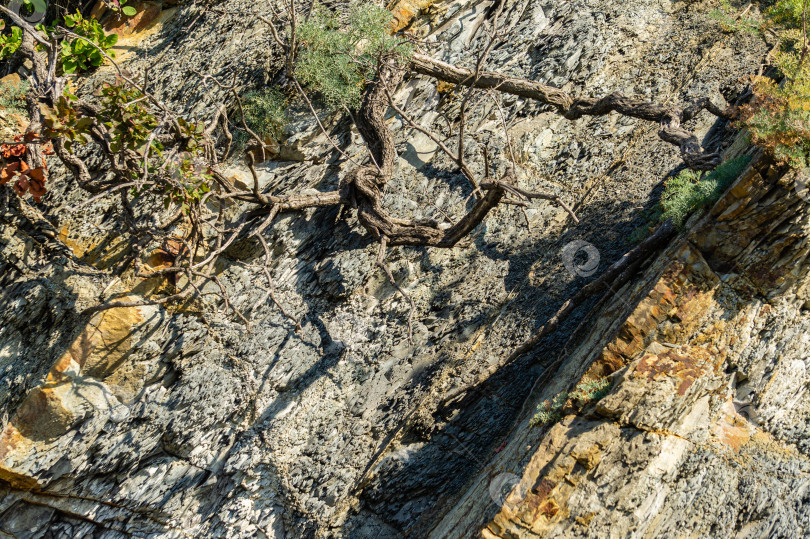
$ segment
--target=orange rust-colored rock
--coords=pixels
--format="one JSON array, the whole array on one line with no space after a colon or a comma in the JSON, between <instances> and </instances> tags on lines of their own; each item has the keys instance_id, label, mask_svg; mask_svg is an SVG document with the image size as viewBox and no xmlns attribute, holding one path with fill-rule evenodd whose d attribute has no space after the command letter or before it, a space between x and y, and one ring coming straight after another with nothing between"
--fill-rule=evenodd
<instances>
[{"instance_id":1,"label":"orange rust-colored rock","mask_svg":"<svg viewBox=\"0 0 810 539\"><path fill-rule=\"evenodd\" d=\"M713 425L713 433L719 442L730 449L735 452L740 452L743 446L751 440L754 430L748 422L737 413L732 402L729 400L725 404Z\"/></svg>"},{"instance_id":2,"label":"orange rust-colored rock","mask_svg":"<svg viewBox=\"0 0 810 539\"><path fill-rule=\"evenodd\" d=\"M120 13L116 13L108 12L102 22L105 30L109 33L115 33L121 36L127 36L141 32L157 21L161 13L162 7L160 3L147 1L138 1L134 2L129 2L127 5L135 8L137 12L134 16L128 17Z\"/></svg>"},{"instance_id":3,"label":"orange rust-colored rock","mask_svg":"<svg viewBox=\"0 0 810 539\"><path fill-rule=\"evenodd\" d=\"M392 13L393 17L391 28L393 34L408 27L416 18L420 14L430 7L436 0L399 0L389 9Z\"/></svg>"},{"instance_id":4,"label":"orange rust-colored rock","mask_svg":"<svg viewBox=\"0 0 810 539\"><path fill-rule=\"evenodd\" d=\"M83 261L100 269L108 268L121 259L129 250L131 246L127 238L122 236L116 237L101 237L87 236L65 224L60 228L58 236L59 240L69 247L75 256Z\"/></svg>"},{"instance_id":5,"label":"orange rust-colored rock","mask_svg":"<svg viewBox=\"0 0 810 539\"><path fill-rule=\"evenodd\" d=\"M610 439L619 433L617 425L591 422L572 422L573 416L569 416L551 429L530 461L521 480L511 491L497 515L481 533L483 537L495 538L533 537L549 532L557 524L571 515L567 502L580 478L599 463L603 449L600 441Z\"/></svg>"},{"instance_id":6,"label":"orange rust-colored rock","mask_svg":"<svg viewBox=\"0 0 810 539\"><path fill-rule=\"evenodd\" d=\"M513 503L505 504L480 534L487 538L531 538L581 535L619 529L651 537L667 527L662 506L670 503L669 511L678 504L674 491L693 497L690 488L676 483L686 463L700 453L700 462L734 462L725 472L730 481L768 472L770 464L787 458L796 463L806 458L793 447L773 436L757 418L777 375L782 376L782 394L796 402L801 395L783 380L803 377L804 363L797 359L781 364L777 353L772 360L779 366L766 382L753 379L762 375L756 371L731 373L724 368L740 369L740 358L750 361L746 346L789 309L776 296L792 283L806 281L808 239L803 207L785 178L766 162L748 170L701 223L681 242L670 247L648 270L645 290L649 290L617 330L604 334L604 341L585 341L574 353L586 353L595 342L604 343L582 378L588 380L615 372L611 392L599 401L586 419L568 417L548 430L514 490ZM608 477L624 466L617 489L608 487ZM760 383L758 400L750 400L752 385ZM603 309L611 315L617 299ZM625 492L634 492L632 499L621 502Z\"/></svg>"},{"instance_id":7,"label":"orange rust-colored rock","mask_svg":"<svg viewBox=\"0 0 810 539\"><path fill-rule=\"evenodd\" d=\"M607 344L587 372L584 378L595 379L606 376L618 370L643 353L651 342L658 341L674 344L684 343L699 327L705 314L712 304L714 293L719 281L700 255L686 243L677 252L675 258L667 267L649 294L641 301L619 329L614 339Z\"/></svg>"},{"instance_id":8,"label":"orange rust-colored rock","mask_svg":"<svg viewBox=\"0 0 810 539\"><path fill-rule=\"evenodd\" d=\"M132 307L107 310L96 314L91 321L62 356L55 360L42 385L32 389L19 406L11 419L0 434L0 479L20 488L34 488L40 485L34 472L27 467L34 466L31 455L35 455L40 445L47 446L98 410L107 409L116 399L113 393L121 395L134 394L143 383L143 376L131 376L132 371L138 372L138 367L129 365L126 360L135 344L132 340L133 332L146 321L146 311L153 308Z\"/></svg>"},{"instance_id":9,"label":"orange rust-colored rock","mask_svg":"<svg viewBox=\"0 0 810 539\"><path fill-rule=\"evenodd\" d=\"M66 383L48 387L37 387L31 391L17 411L12 422L21 436L34 441L47 440L52 440L66 433L81 417L79 410L71 409L64 396L70 385Z\"/></svg>"},{"instance_id":10,"label":"orange rust-colored rock","mask_svg":"<svg viewBox=\"0 0 810 539\"><path fill-rule=\"evenodd\" d=\"M697 347L688 348L688 353L682 353L678 351L671 351L656 355L648 354L641 358L635 367L634 375L653 380L663 378L670 378L676 381L677 386L676 390L679 396L684 396L695 380L710 370L717 369L717 361L705 350Z\"/></svg>"}]
</instances>

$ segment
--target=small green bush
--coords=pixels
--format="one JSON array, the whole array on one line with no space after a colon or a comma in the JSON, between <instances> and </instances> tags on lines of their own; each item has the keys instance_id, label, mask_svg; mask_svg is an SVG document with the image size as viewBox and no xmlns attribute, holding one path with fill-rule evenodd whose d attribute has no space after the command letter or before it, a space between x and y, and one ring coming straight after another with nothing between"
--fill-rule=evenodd
<instances>
[{"instance_id":1,"label":"small green bush","mask_svg":"<svg viewBox=\"0 0 810 539\"><path fill-rule=\"evenodd\" d=\"M800 28L803 24L803 12L805 5L804 0L776 0L766 11L766 15L775 23L783 25L788 28Z\"/></svg>"},{"instance_id":2,"label":"small green bush","mask_svg":"<svg viewBox=\"0 0 810 539\"><path fill-rule=\"evenodd\" d=\"M25 99L30 85L28 81L22 80L17 83L8 83L0 84L0 108L7 109L18 114L25 114Z\"/></svg>"},{"instance_id":3,"label":"small green bush","mask_svg":"<svg viewBox=\"0 0 810 539\"><path fill-rule=\"evenodd\" d=\"M388 32L393 18L390 12L376 5L357 2L350 7L347 24L341 24L338 15L316 3L311 17L298 28L300 42L302 47L295 68L298 79L311 90L317 93L329 108L338 109L345 107L353 108L359 105L365 80L372 78L379 56L394 53L406 56L411 53L409 45Z\"/></svg>"},{"instance_id":4,"label":"small green bush","mask_svg":"<svg viewBox=\"0 0 810 539\"><path fill-rule=\"evenodd\" d=\"M111 49L118 40L118 34L107 34L97 20L93 18L85 18L77 11L74 15L64 15L64 26L77 35L85 39L70 37L61 41L61 47L58 68L63 73L74 73L88 71L101 65L105 59L101 51L114 59L115 53ZM56 30L57 22L47 27L41 24L37 27L47 38Z\"/></svg>"},{"instance_id":5,"label":"small green bush","mask_svg":"<svg viewBox=\"0 0 810 539\"><path fill-rule=\"evenodd\" d=\"M245 94L242 98L242 106L245 124L261 138L279 141L283 138L284 128L288 121L286 110L288 106L288 101L284 94L274 88L266 88L259 91L252 91ZM250 143L251 136L242 127L239 121L235 138L238 146L243 147Z\"/></svg>"},{"instance_id":6,"label":"small green bush","mask_svg":"<svg viewBox=\"0 0 810 539\"><path fill-rule=\"evenodd\" d=\"M802 62L802 39L794 32L785 37L780 50L774 54L774 64L784 77L781 83L766 77L755 77L753 87L754 99L740 109L740 124L748 128L754 141L775 157L778 161L786 163L795 168L800 169L810 166L810 63L806 57Z\"/></svg>"},{"instance_id":7,"label":"small green bush","mask_svg":"<svg viewBox=\"0 0 810 539\"><path fill-rule=\"evenodd\" d=\"M756 34L761 34L761 23L749 16L739 15L742 11L739 6L733 6L729 0L721 0L719 9L712 10L709 14L709 17L719 22L722 29L726 32L738 32Z\"/></svg>"},{"instance_id":8,"label":"small green bush","mask_svg":"<svg viewBox=\"0 0 810 539\"><path fill-rule=\"evenodd\" d=\"M6 59L18 50L22 40L22 29L16 26L12 26L9 34L4 33L0 35L0 60ZM5 22L0 19L0 30L5 29Z\"/></svg>"},{"instance_id":9,"label":"small green bush","mask_svg":"<svg viewBox=\"0 0 810 539\"><path fill-rule=\"evenodd\" d=\"M530 421L530 428L539 424L546 425L552 425L563 418L563 409L568 405L580 409L599 400L608 394L612 382L606 378L586 382L580 382L572 393L564 392L559 393L550 401L546 400L537 407L536 413Z\"/></svg>"},{"instance_id":10,"label":"small green bush","mask_svg":"<svg viewBox=\"0 0 810 539\"><path fill-rule=\"evenodd\" d=\"M652 208L647 210L640 215L644 220L644 224L635 229L626 239L626 243L629 245L635 245L641 242L651 235L655 227L660 223L663 210L661 209L660 201Z\"/></svg>"},{"instance_id":11,"label":"small green bush","mask_svg":"<svg viewBox=\"0 0 810 539\"><path fill-rule=\"evenodd\" d=\"M104 58L98 47L111 57L115 56L114 52L110 50L115 44L118 38L117 34L107 35L97 20L92 18L86 19L77 11L75 15L65 15L64 24L74 32L95 44L97 48L86 41L78 38L62 40L62 48L60 57L62 70L66 73L86 71L103 63Z\"/></svg>"},{"instance_id":12,"label":"small green bush","mask_svg":"<svg viewBox=\"0 0 810 539\"><path fill-rule=\"evenodd\" d=\"M766 76L756 76L752 78L753 100L739 108L738 125L746 127L751 135L752 141L768 152L778 161L799 169L810 166L810 57L805 49L806 42L804 12L807 6L805 0L775 0L766 11L763 26L776 36L778 45L772 54L773 64L779 74L776 79Z\"/></svg>"},{"instance_id":13,"label":"small green bush","mask_svg":"<svg viewBox=\"0 0 810 539\"><path fill-rule=\"evenodd\" d=\"M21 44L22 36L22 29L16 26L12 26L10 34L0 34L0 60L7 58L17 51ZM23 0L23 6L30 10L35 10L39 12L44 12L47 8L47 3L43 0ZM5 29L5 21L0 21L0 30Z\"/></svg>"},{"instance_id":14,"label":"small green bush","mask_svg":"<svg viewBox=\"0 0 810 539\"><path fill-rule=\"evenodd\" d=\"M667 181L660 202L662 213L658 221L663 222L670 218L677 227L681 228L691 213L698 210L714 204L745 168L751 160L751 156L745 155L724 162L713 171L701 178L700 173L689 170L684 170L677 176Z\"/></svg>"}]
</instances>

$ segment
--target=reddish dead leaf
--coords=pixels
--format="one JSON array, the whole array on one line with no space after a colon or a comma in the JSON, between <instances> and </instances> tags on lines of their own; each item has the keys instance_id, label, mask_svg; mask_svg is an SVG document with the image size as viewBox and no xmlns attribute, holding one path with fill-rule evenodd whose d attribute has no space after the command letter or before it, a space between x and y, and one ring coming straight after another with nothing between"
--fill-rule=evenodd
<instances>
[{"instance_id":1,"label":"reddish dead leaf","mask_svg":"<svg viewBox=\"0 0 810 539\"><path fill-rule=\"evenodd\" d=\"M44 183L45 179L45 175L44 171L41 167L37 167L27 171L27 176L36 180L40 181Z\"/></svg>"},{"instance_id":2,"label":"reddish dead leaf","mask_svg":"<svg viewBox=\"0 0 810 539\"><path fill-rule=\"evenodd\" d=\"M20 197L24 196L29 187L29 183L25 176L23 176L16 181L13 187L16 194Z\"/></svg>"},{"instance_id":3,"label":"reddish dead leaf","mask_svg":"<svg viewBox=\"0 0 810 539\"><path fill-rule=\"evenodd\" d=\"M44 180L40 180L35 178L30 178L28 182L28 189L31 194L36 202L40 202L42 196L46 195L46 188L45 190Z\"/></svg>"},{"instance_id":4,"label":"reddish dead leaf","mask_svg":"<svg viewBox=\"0 0 810 539\"><path fill-rule=\"evenodd\" d=\"M0 185L4 184L13 178L20 167L19 162L10 163L0 171Z\"/></svg>"}]
</instances>

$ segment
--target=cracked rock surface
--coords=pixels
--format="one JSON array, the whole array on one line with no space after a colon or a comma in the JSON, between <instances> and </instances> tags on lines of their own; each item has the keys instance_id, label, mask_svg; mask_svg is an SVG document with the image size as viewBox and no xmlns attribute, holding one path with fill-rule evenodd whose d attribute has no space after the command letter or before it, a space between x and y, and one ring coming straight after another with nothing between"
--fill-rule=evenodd
<instances>
[{"instance_id":1,"label":"cracked rock surface","mask_svg":"<svg viewBox=\"0 0 810 539\"><path fill-rule=\"evenodd\" d=\"M489 144L496 173L505 171L514 150L523 188L554 191L577 209L579 226L553 205L538 201L524 213L508 207L495 211L465 245L449 250L397 248L387 257L396 280L416 301L413 344L407 341L407 306L375 265L376 248L353 219L336 222L336 209L285 215L265 234L274 254L272 271L280 301L303 322L301 336L271 302L253 308L251 332L210 301L184 309L127 308L82 317L79 312L112 291L143 293L152 285L112 279L107 269L128 250L128 238L120 235L110 200L78 206L87 197L62 180L54 163L53 194L42 206L5 208L0 216L0 474L0 533L15 537L459 537L608 536L611 524L623 535L723 534L800 536L806 527L807 371L806 212L790 196L789 179L768 165L756 165L720 203L628 286L625 295L592 300L533 352L450 404L441 402L448 393L471 382L515 348L587 280L564 269L561 252L574 239L594 244L603 270L629 248L628 235L644 223L666 176L679 165L677 150L659 142L656 126L614 115L568 122L529 101L504 97L512 149L503 135L497 105L483 93L468 111L469 161L477 172L484 168L477 144ZM707 15L714 3L655 0L508 1L503 14L509 38L493 49L486 68L559 86L575 95L604 95L612 91L661 102L683 102L699 97L733 100L741 93L740 76L758 70L765 47L751 36L723 33ZM214 14L195 2L165 10L158 27L130 40L124 62L133 72L150 65L156 93L190 115L207 120L224 93L213 84L201 84L194 72L237 81L245 91L273 81L282 63L262 22L250 13L264 13L262 3L224 0ZM389 120L401 159L384 202L393 214L412 218L462 215L470 189L448 159L393 114ZM259 167L261 185L271 193L333 189L352 165L341 161L305 111L292 111L286 154ZM492 1L397 3L438 59L469 65ZM599 403L549 429L526 426L536 403L574 385L585 374L613 376L612 392ZM441 133L458 114L459 96L427 79L409 78L395 95L419 123ZM248 312L262 297L259 246L247 240L234 243L218 270L234 305ZM725 126L704 113L691 126L710 148L742 152ZM361 162L368 157L346 120L322 114L327 127L347 154ZM80 82L78 91L89 91L113 71L106 67ZM249 174L237 158L228 164L235 182L247 181Z\"/></svg>"},{"instance_id":2,"label":"cracked rock surface","mask_svg":"<svg viewBox=\"0 0 810 539\"><path fill-rule=\"evenodd\" d=\"M578 417L570 415L547 430L538 445L525 450L533 435L520 433L509 444L501 461L517 466L528 458L522 476L509 485L500 510L482 532L484 537L523 537L641 536L676 537L686 532L695 536L762 537L805 537L810 523L810 461L805 424L807 404L805 368L809 360L810 314L807 309L810 262L808 258L808 203L795 194L795 173L784 174L763 159L745 172L707 216L658 258L640 281L609 298L591 316L605 317L625 301L635 308L619 327L606 332L597 326L583 331L561 371L582 372L585 378L613 372L611 391ZM537 396L545 399L554 388L549 386Z\"/></svg>"}]
</instances>

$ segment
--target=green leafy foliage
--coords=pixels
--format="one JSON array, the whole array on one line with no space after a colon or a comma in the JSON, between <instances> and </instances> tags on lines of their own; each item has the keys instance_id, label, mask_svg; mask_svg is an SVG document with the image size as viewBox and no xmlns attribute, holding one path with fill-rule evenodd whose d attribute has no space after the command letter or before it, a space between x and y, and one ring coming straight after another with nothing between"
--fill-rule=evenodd
<instances>
[{"instance_id":1,"label":"green leafy foliage","mask_svg":"<svg viewBox=\"0 0 810 539\"><path fill-rule=\"evenodd\" d=\"M85 71L101 65L104 59L100 49L113 58L115 53L110 50L115 44L118 38L117 34L107 35L97 20L92 18L86 19L77 11L75 15L65 15L63 24L77 34L89 40L92 44L80 38L67 39L62 41L61 60L62 70L66 73L73 73L77 71Z\"/></svg>"},{"instance_id":2,"label":"green leafy foliage","mask_svg":"<svg viewBox=\"0 0 810 539\"><path fill-rule=\"evenodd\" d=\"M551 425L562 419L564 412L569 408L571 413L582 409L607 395L611 387L611 381L606 378L585 382L580 382L572 392L562 392L556 395L551 401L547 400L538 405L536 412L529 424L530 426L543 425Z\"/></svg>"},{"instance_id":3,"label":"green leafy foliage","mask_svg":"<svg viewBox=\"0 0 810 539\"><path fill-rule=\"evenodd\" d=\"M72 151L73 144L77 142L83 144L91 141L88 132L94 121L91 117L81 117L71 102L77 98L66 91L65 95L59 97L53 108L47 107L42 107L43 134L50 139L63 138L67 151Z\"/></svg>"},{"instance_id":4,"label":"green leafy foliage","mask_svg":"<svg viewBox=\"0 0 810 539\"><path fill-rule=\"evenodd\" d=\"M641 216L644 221L644 224L636 229L627 237L626 242L629 245L635 245L641 242L651 235L654 230L660 222L663 211L659 202L652 208L642 212Z\"/></svg>"},{"instance_id":5,"label":"green leafy foliage","mask_svg":"<svg viewBox=\"0 0 810 539\"><path fill-rule=\"evenodd\" d=\"M172 203L177 204L187 213L192 205L200 202L205 194L210 191L210 185L214 180L213 175L204 158L203 134L206 126L201 122L194 122L179 118L177 122L180 130L180 137L184 142L185 150L174 156L167 161L167 171L173 180L163 186L164 202L167 207Z\"/></svg>"},{"instance_id":6,"label":"green leafy foliage","mask_svg":"<svg viewBox=\"0 0 810 539\"><path fill-rule=\"evenodd\" d=\"M752 89L754 96L750 103L740 108L738 125L747 128L754 142L770 153L778 160L796 168L810 167L810 56L807 49L807 38L804 34L803 14L805 7L805 0L778 0L765 11L767 25L778 38L779 45L773 57L773 63L782 77L781 82L765 76L753 77Z\"/></svg>"},{"instance_id":7,"label":"green leafy foliage","mask_svg":"<svg viewBox=\"0 0 810 539\"><path fill-rule=\"evenodd\" d=\"M82 38L69 38L62 41L60 46L59 69L62 73L73 73L87 71L102 64L105 59L101 51L112 57L116 56L111 49L118 40L117 34L107 34L95 18L85 19L77 9L76 14L64 16L64 26ZM19 49L22 38L22 29L16 26L12 26L9 33L0 34L0 60L7 58ZM47 27L41 23L36 29L43 33L45 38L49 38L57 26L56 22ZM44 10L46 6L38 6L39 0L31 0L25 3ZM0 20L0 30L4 29L5 23Z\"/></svg>"},{"instance_id":8,"label":"green leafy foliage","mask_svg":"<svg viewBox=\"0 0 810 539\"><path fill-rule=\"evenodd\" d=\"M108 7L114 11L121 11L125 15L130 17L136 15L137 11L134 7L125 5L127 4L127 0L109 0L107 3Z\"/></svg>"},{"instance_id":9,"label":"green leafy foliage","mask_svg":"<svg viewBox=\"0 0 810 539\"><path fill-rule=\"evenodd\" d=\"M247 92L242 99L242 106L245 124L253 131L267 142L273 141L277 142L282 139L284 128L288 120L286 113L288 101L280 91L270 88L266 88L260 91ZM250 136L245 130L237 131L237 144L243 146L249 142Z\"/></svg>"},{"instance_id":10,"label":"green leafy foliage","mask_svg":"<svg viewBox=\"0 0 810 539\"><path fill-rule=\"evenodd\" d=\"M406 56L412 53L409 45L398 38L388 34L392 18L391 12L372 4L356 3L351 6L347 23L342 25L336 14L318 4L314 7L312 16L298 27L298 37L302 46L296 65L296 75L309 89L319 94L327 106L334 109L358 107L365 80L373 76L374 70L381 55L394 54Z\"/></svg>"},{"instance_id":11,"label":"green leafy foliage","mask_svg":"<svg viewBox=\"0 0 810 539\"><path fill-rule=\"evenodd\" d=\"M199 151L181 152L168 161L168 171L174 180L163 185L164 203L167 207L173 203L181 207L184 212L188 212L191 206L200 202L206 193L210 192L210 186L214 180L212 172L206 164Z\"/></svg>"},{"instance_id":12,"label":"green leafy foliage","mask_svg":"<svg viewBox=\"0 0 810 539\"><path fill-rule=\"evenodd\" d=\"M718 21L722 29L726 32L742 32L756 34L761 33L761 23L747 14L750 9L751 4L747 2L747 7L743 8L734 5L728 0L721 0L719 8L713 10L709 13L709 17Z\"/></svg>"},{"instance_id":13,"label":"green leafy foliage","mask_svg":"<svg viewBox=\"0 0 810 539\"><path fill-rule=\"evenodd\" d=\"M61 41L58 70L64 73L78 73L90 70L101 65L104 60L103 52L114 59L115 53L111 49L116 43L118 39L117 34L107 34L97 20L93 18L86 19L78 11L73 15L64 15L64 26L80 37L69 37ZM50 37L55 30L57 23L53 23L48 28L43 25L36 26L46 37Z\"/></svg>"},{"instance_id":14,"label":"green leafy foliage","mask_svg":"<svg viewBox=\"0 0 810 539\"><path fill-rule=\"evenodd\" d=\"M100 97L102 108L100 117L110 133L110 147L113 152L119 152L123 149L128 149L142 155L146 149L146 145L151 133L155 130L158 124L157 117L146 107L143 94L138 90L120 83L104 83L100 91ZM153 141L152 145L157 152L162 149L158 143Z\"/></svg>"},{"instance_id":15,"label":"green leafy foliage","mask_svg":"<svg viewBox=\"0 0 810 539\"><path fill-rule=\"evenodd\" d=\"M788 28L800 28L802 25L802 17L804 6L804 0L778 0L766 10L766 15L775 23L784 25Z\"/></svg>"},{"instance_id":16,"label":"green leafy foliage","mask_svg":"<svg viewBox=\"0 0 810 539\"><path fill-rule=\"evenodd\" d=\"M20 114L25 113L25 99L30 86L30 82L21 79L19 82L13 83L12 82L0 84L0 108L7 109L15 113Z\"/></svg>"},{"instance_id":17,"label":"green leafy foliage","mask_svg":"<svg viewBox=\"0 0 810 539\"><path fill-rule=\"evenodd\" d=\"M754 99L740 110L740 124L748 128L752 136L753 141L769 151L779 161L800 169L810 166L810 68L807 60L801 61L801 52L796 50L797 40L793 40L792 45L786 43L781 50L775 54L774 64L785 77L780 83L765 77L756 77L753 85Z\"/></svg>"},{"instance_id":18,"label":"green leafy foliage","mask_svg":"<svg viewBox=\"0 0 810 539\"><path fill-rule=\"evenodd\" d=\"M701 178L701 173L688 170L683 171L675 177L667 181L660 202L662 212L659 220L663 222L669 219L678 227L682 227L686 220L693 212L707 207L715 203L723 193L747 166L751 159L750 155L744 155L724 162L713 171Z\"/></svg>"},{"instance_id":19,"label":"green leafy foliage","mask_svg":"<svg viewBox=\"0 0 810 539\"><path fill-rule=\"evenodd\" d=\"M43 134L50 139L63 138L67 151L73 151L74 143L85 144L91 141L90 130L95 122L100 122L109 134L107 141L112 152L131 158L134 154L141 164L131 170L132 181L140 180L145 165L147 174L160 176L165 180L151 182L141 190L133 189L132 193L134 197L150 190L162 196L167 206L173 203L187 211L209 191L214 176L205 164L204 123L178 118L174 127L182 144L165 157L163 145L152 136L160 124L158 118L150 109L142 92L119 80L114 83L104 83L99 91L101 108L97 117L82 116L73 105L76 97L68 93L58 99L54 108L43 107Z\"/></svg>"},{"instance_id":20,"label":"green leafy foliage","mask_svg":"<svg viewBox=\"0 0 810 539\"><path fill-rule=\"evenodd\" d=\"M164 149L161 143L151 137L160 123L140 91L117 80L116 84L105 83L100 92L102 108L100 117L110 133L110 149L114 152L131 151L147 161L147 172L153 174L167 174L169 181L157 183L154 188L161 194L167 207L174 202L186 212L209 191L213 176L205 164L203 140L204 123L177 118L178 135L183 142L182 150L165 160L166 166L159 166ZM137 180L141 172L136 170L132 172L133 180Z\"/></svg>"},{"instance_id":21,"label":"green leafy foliage","mask_svg":"<svg viewBox=\"0 0 810 539\"><path fill-rule=\"evenodd\" d=\"M22 29L16 26L12 26L9 33L0 34L0 60L6 59L19 49L22 39ZM5 25L4 21L0 21L0 30L4 29Z\"/></svg>"}]
</instances>

